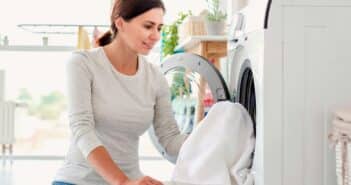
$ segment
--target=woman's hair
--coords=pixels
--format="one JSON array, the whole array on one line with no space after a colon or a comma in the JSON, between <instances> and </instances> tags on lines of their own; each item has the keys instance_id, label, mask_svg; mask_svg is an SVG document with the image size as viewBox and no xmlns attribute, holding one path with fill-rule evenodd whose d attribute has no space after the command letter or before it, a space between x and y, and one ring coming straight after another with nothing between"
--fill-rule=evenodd
<instances>
[{"instance_id":1,"label":"woman's hair","mask_svg":"<svg viewBox=\"0 0 351 185\"><path fill-rule=\"evenodd\" d=\"M116 36L118 32L118 30L114 22L118 17L122 17L125 21L129 21L134 18L153 8L160 8L164 10L165 12L165 8L163 3L162 0L115 0L110 19L111 23L110 30L100 37L97 42L99 46L103 46L108 44L112 42L112 41Z\"/></svg>"}]
</instances>

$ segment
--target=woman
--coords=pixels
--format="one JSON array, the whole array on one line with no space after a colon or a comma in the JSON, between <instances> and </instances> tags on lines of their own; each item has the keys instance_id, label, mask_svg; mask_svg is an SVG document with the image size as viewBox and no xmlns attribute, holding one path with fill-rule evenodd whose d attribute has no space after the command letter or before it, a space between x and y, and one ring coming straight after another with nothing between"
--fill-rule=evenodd
<instances>
[{"instance_id":1,"label":"woman","mask_svg":"<svg viewBox=\"0 0 351 185\"><path fill-rule=\"evenodd\" d=\"M148 54L153 47L159 40L165 9L161 0L116 0L111 17L111 31L105 34L98 42L100 47L85 51L74 52L67 66L68 78L68 94L69 118L72 137L70 147L64 165L56 174L54 185L67 184L99 185L103 184L122 185L158 185L163 184L155 179L144 175L140 172L138 158L138 145L139 137L153 124L159 141L170 155L177 155L180 148L186 137L180 133L173 116L170 101L169 87L162 73L157 67L147 62L143 55Z\"/></svg>"}]
</instances>

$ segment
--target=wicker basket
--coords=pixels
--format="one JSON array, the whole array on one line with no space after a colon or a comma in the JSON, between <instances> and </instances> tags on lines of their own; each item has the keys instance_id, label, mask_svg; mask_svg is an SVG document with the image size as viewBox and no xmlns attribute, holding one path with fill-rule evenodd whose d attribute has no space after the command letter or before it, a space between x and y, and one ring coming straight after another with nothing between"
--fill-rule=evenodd
<instances>
[{"instance_id":1,"label":"wicker basket","mask_svg":"<svg viewBox=\"0 0 351 185\"><path fill-rule=\"evenodd\" d=\"M351 108L343 108L334 112L334 118L332 122L333 131L329 135L329 141L335 146L336 160L336 165L337 185L351 185Z\"/></svg>"},{"instance_id":2,"label":"wicker basket","mask_svg":"<svg viewBox=\"0 0 351 185\"><path fill-rule=\"evenodd\" d=\"M336 167L337 185L351 185L351 169L350 171L351 163L351 141L350 134L345 133L340 130L341 129L335 128L335 124L333 130L334 130L329 136L329 140L331 141L335 148L336 163Z\"/></svg>"},{"instance_id":3,"label":"wicker basket","mask_svg":"<svg viewBox=\"0 0 351 185\"><path fill-rule=\"evenodd\" d=\"M178 33L179 41L180 43L186 39L187 37L191 36L206 35L206 32L204 22L204 18L201 16L188 16L179 27L178 29Z\"/></svg>"}]
</instances>

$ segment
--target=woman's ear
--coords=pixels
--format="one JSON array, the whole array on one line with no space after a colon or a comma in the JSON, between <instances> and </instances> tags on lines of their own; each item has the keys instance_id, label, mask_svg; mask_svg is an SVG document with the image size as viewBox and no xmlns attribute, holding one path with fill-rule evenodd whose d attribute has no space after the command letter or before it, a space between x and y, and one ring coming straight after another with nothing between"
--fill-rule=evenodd
<instances>
[{"instance_id":1,"label":"woman's ear","mask_svg":"<svg viewBox=\"0 0 351 185\"><path fill-rule=\"evenodd\" d=\"M122 18L120 17L118 17L118 18L114 20L115 26L117 27L118 31L122 31L123 30L124 22Z\"/></svg>"}]
</instances>

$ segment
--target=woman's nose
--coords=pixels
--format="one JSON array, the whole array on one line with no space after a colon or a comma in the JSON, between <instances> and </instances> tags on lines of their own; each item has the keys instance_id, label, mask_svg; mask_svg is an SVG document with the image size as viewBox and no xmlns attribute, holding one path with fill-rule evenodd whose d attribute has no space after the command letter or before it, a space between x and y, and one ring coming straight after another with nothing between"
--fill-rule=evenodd
<instances>
[{"instance_id":1,"label":"woman's nose","mask_svg":"<svg viewBox=\"0 0 351 185\"><path fill-rule=\"evenodd\" d=\"M157 29L155 30L151 33L151 36L150 36L152 40L157 41L160 39L161 35L160 31Z\"/></svg>"}]
</instances>

